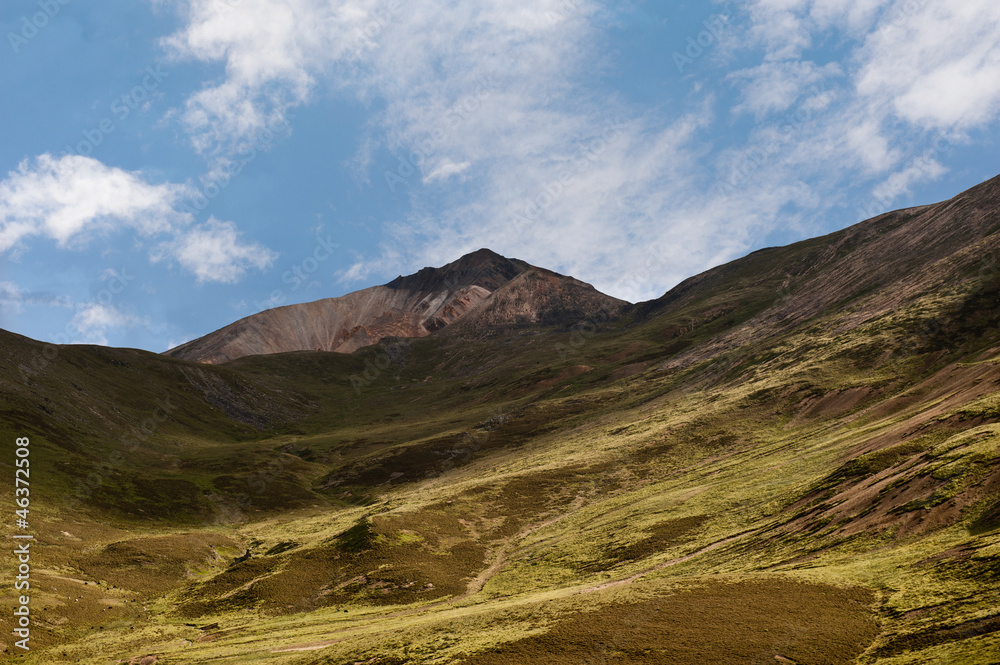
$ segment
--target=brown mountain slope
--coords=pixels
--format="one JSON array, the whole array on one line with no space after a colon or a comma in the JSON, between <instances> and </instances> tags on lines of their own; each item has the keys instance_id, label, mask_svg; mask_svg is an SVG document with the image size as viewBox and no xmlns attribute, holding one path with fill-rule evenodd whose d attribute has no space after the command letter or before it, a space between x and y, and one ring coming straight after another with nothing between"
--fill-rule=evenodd
<instances>
[{"instance_id":1,"label":"brown mountain slope","mask_svg":"<svg viewBox=\"0 0 1000 665\"><path fill-rule=\"evenodd\" d=\"M676 366L686 365L788 330L817 316L840 312L847 330L862 325L934 293L946 293L994 270L1000 258L1000 176L941 203L887 213L835 233L783 247L764 249L686 280L657 300L639 304L630 309L638 321L675 319L678 323L663 330L668 335L689 333L718 319L727 330L691 347L670 362Z\"/></svg>"},{"instance_id":2,"label":"brown mountain slope","mask_svg":"<svg viewBox=\"0 0 1000 665\"><path fill-rule=\"evenodd\" d=\"M387 337L422 337L442 329L467 316L472 316L465 331L486 326L572 323L595 312L618 312L626 303L602 294L583 282L481 249L441 268L425 268L410 276L401 276L383 286L372 287L340 297L271 309L251 316L167 352L172 357L207 363L220 363L246 356L306 350L352 352Z\"/></svg>"},{"instance_id":3,"label":"brown mountain slope","mask_svg":"<svg viewBox=\"0 0 1000 665\"><path fill-rule=\"evenodd\" d=\"M270 309L245 318L221 329L168 351L167 355L187 360L208 363L219 363L245 356L307 350L332 351L349 353L387 337L422 337L453 322L495 290L528 268L525 262L507 259L489 250L481 249L440 268L425 268L410 276L401 276L386 285L368 288L339 297Z\"/></svg>"},{"instance_id":4,"label":"brown mountain slope","mask_svg":"<svg viewBox=\"0 0 1000 665\"><path fill-rule=\"evenodd\" d=\"M512 325L570 326L574 324L589 321L604 321L615 318L629 303L603 294L587 283L540 268L533 268L517 276L475 307L457 324L451 328L449 332L463 334L476 330L483 330Z\"/></svg>"}]
</instances>

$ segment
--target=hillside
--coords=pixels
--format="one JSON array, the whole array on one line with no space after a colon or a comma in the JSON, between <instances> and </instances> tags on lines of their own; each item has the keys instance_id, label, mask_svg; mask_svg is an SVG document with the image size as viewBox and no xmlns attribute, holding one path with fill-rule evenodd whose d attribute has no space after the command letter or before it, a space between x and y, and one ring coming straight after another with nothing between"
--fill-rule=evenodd
<instances>
[{"instance_id":1,"label":"hillside","mask_svg":"<svg viewBox=\"0 0 1000 665\"><path fill-rule=\"evenodd\" d=\"M691 339L690 331L719 319L731 330L679 356L674 363L687 364L735 349L749 340L787 332L813 318L834 312L844 312L843 331L859 327L930 296L930 300L952 297L979 278L992 274L1000 260L1000 239L997 212L1000 207L1000 178L995 178L940 204L888 213L835 233L780 248L769 248L688 279L657 300L638 304L630 312L641 322L657 318L686 317L687 323L673 333ZM912 336L914 330L900 330L903 335Z\"/></svg>"},{"instance_id":2,"label":"hillside","mask_svg":"<svg viewBox=\"0 0 1000 665\"><path fill-rule=\"evenodd\" d=\"M347 354L253 346L273 333L262 321L231 326L186 347L187 359L124 349L54 346L0 332L0 435L32 437L35 633L26 663L229 663L410 665L783 663L846 665L995 665L1000 654L1000 403L1000 180L992 180L945 203L888 214L824 237L758 252L691 278L657 300L630 306L602 295L580 281L483 252L376 288L404 293L391 307L415 317L403 336L364 318L370 344ZM450 311L451 294L474 286L490 293ZM300 314L334 312L344 305L315 303ZM12 455L0 465L12 485ZM296 321L283 307L268 316Z\"/></svg>"}]
</instances>

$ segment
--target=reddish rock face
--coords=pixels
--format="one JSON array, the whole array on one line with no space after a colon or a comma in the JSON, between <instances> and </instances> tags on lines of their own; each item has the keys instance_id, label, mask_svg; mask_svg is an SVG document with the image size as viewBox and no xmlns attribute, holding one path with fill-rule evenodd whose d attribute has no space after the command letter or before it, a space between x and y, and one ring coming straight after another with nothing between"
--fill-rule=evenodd
<instances>
[{"instance_id":1,"label":"reddish rock face","mask_svg":"<svg viewBox=\"0 0 1000 665\"><path fill-rule=\"evenodd\" d=\"M373 287L338 297L263 311L168 351L166 355L204 363L220 363L246 356L305 350L319 350L349 353L389 337L422 337L441 330L465 318L473 327L577 321L597 312L618 312L626 303L602 294L585 283L482 249L440 268L425 268L410 276L401 276L383 286Z\"/></svg>"}]
</instances>

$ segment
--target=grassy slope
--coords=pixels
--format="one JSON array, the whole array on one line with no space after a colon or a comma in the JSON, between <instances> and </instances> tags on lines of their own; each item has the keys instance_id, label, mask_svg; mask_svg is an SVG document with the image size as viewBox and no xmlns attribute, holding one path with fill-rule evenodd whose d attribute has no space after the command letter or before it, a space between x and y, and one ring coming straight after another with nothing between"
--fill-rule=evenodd
<instances>
[{"instance_id":1,"label":"grassy slope","mask_svg":"<svg viewBox=\"0 0 1000 665\"><path fill-rule=\"evenodd\" d=\"M2 436L33 436L36 648L23 662L103 662L154 654L167 663L693 663L697 662L904 663L994 663L1000 644L995 604L1000 564L1000 476L997 472L1000 358L990 306L1000 289L994 272L961 267L968 280L916 294L887 311L877 290L863 288L807 321L758 336L739 332L800 295L780 267L804 262L825 243L812 242L752 257L618 323L583 321L567 330L536 330L386 343L351 356L304 353L242 359L222 367L201 367L136 351L65 347L26 380L16 368L45 350L31 340L5 336ZM125 454L74 502L91 469L118 449ZM142 424L168 396L175 408L146 435ZM138 448L122 448L121 433L139 438Z\"/></svg>"},{"instance_id":2,"label":"grassy slope","mask_svg":"<svg viewBox=\"0 0 1000 665\"><path fill-rule=\"evenodd\" d=\"M40 617L69 619L39 633L62 645L37 662L104 662L99 655L161 654L166 662L369 662L449 662L507 642L515 655L476 656L471 662L519 662L542 651L603 637L604 662L685 662L685 650L654 629L637 633L628 626L661 612L687 615L663 604L686 588L706 614L693 613L688 631L709 631L738 607L757 608L742 620L774 623L774 607L803 596L805 606L766 629L781 635L754 648L808 663L809 645L826 644L849 663L852 636L872 634L860 605L870 604L882 626L865 659L870 662L936 662L989 662L991 602L1000 544L997 538L993 384L1000 378L988 352L961 366L930 354L897 356L859 363L842 351L882 333L875 329L817 341L817 330L836 328L833 320L745 353L760 360L733 376L730 364L659 372L654 365L615 382L612 376L655 348L646 327L599 334L574 347L570 333L522 336L515 359L489 339L456 354L459 342L415 341L358 396L343 393L341 413L330 405L281 432L251 440L237 427L223 446L192 445L172 454L197 463L197 478L212 462L241 478L235 459L288 459L275 474L258 476L249 501L178 529L164 522L124 522L105 528L43 500L40 554L53 588L36 595ZM337 357L297 355L244 360L235 370L248 379L288 372L303 393L319 392ZM315 503L279 512L285 496L273 488L289 469ZM356 552L341 548L336 537L368 516L375 535ZM852 635L825 634L824 612L853 612ZM897 499L881 491L859 498L856 488L877 482L919 485ZM738 658L726 640L691 658ZM879 501L893 503L859 533L842 533L843 526L880 512ZM228 565L249 546L256 556L236 566ZM329 486L330 467L339 465L344 481ZM392 474L410 471L420 458L420 480ZM406 444L417 445L422 455L406 459ZM933 513L950 502L958 507L949 515ZM165 435L150 437L152 447L166 446ZM868 597L841 587L863 587L875 595ZM892 331L892 320L871 327Z\"/></svg>"}]
</instances>

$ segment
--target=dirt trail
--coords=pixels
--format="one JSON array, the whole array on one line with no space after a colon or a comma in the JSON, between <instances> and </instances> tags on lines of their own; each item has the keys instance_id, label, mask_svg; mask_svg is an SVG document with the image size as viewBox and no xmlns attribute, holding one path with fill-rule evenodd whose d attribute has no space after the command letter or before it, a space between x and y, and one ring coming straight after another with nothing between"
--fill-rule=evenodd
<instances>
[{"instance_id":1,"label":"dirt trail","mask_svg":"<svg viewBox=\"0 0 1000 665\"><path fill-rule=\"evenodd\" d=\"M586 497L578 494L567 512L555 516L543 522L524 529L504 544L491 555L491 564L472 580L468 584L465 592L460 595L418 607L378 616L379 621L389 618L397 618L425 612L442 606L455 604L471 597L480 592L488 582L500 572L509 560L510 555L517 551L521 542L535 532L547 528L576 513L586 503ZM323 642L271 650L272 653L279 653L318 650L342 641L347 638L340 638ZM335 634L357 629L362 625L355 625L333 631L329 634Z\"/></svg>"},{"instance_id":2,"label":"dirt trail","mask_svg":"<svg viewBox=\"0 0 1000 665\"><path fill-rule=\"evenodd\" d=\"M549 527L578 512L586 502L586 496L578 495L574 500L567 512L555 516L537 525L524 529L511 539L496 552L493 557L493 563L468 584L466 593L450 601L455 602L469 597L481 591L490 580L497 575L509 559L510 555L520 549L519 544L529 536L536 532Z\"/></svg>"}]
</instances>

